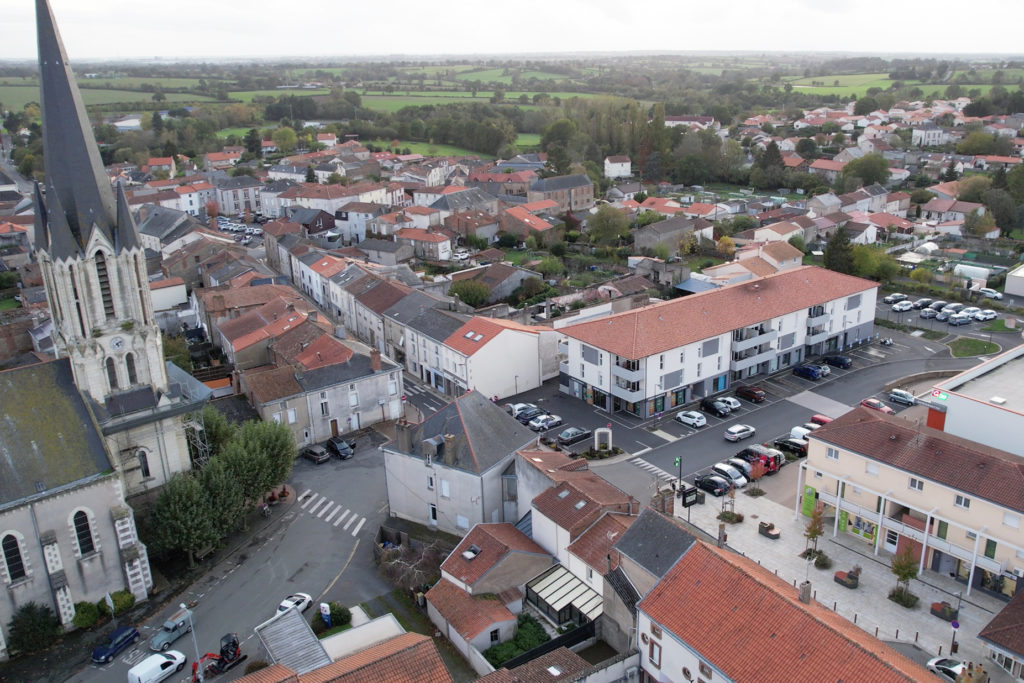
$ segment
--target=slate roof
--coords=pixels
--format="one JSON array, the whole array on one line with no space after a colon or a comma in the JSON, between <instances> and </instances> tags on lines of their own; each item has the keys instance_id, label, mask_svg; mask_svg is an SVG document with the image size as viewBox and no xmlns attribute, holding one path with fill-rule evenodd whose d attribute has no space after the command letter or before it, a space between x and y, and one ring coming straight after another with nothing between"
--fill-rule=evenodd
<instances>
[{"instance_id":1,"label":"slate roof","mask_svg":"<svg viewBox=\"0 0 1024 683\"><path fill-rule=\"evenodd\" d=\"M800 603L796 588L745 558L702 542L693 546L639 604L639 609L720 672L714 679L768 683L790 683L796 670L803 681L888 682L932 680L931 673L818 602ZM680 605L699 605L700 609L680 609ZM770 643L770 656L766 656L766 643Z\"/></svg>"},{"instance_id":2,"label":"slate roof","mask_svg":"<svg viewBox=\"0 0 1024 683\"><path fill-rule=\"evenodd\" d=\"M426 599L441 615L449 625L453 629L466 640L471 640L486 629L490 629L495 624L516 620L516 616L511 613L505 605L493 596L473 596L446 579L442 579L426 593Z\"/></svg>"},{"instance_id":3,"label":"slate roof","mask_svg":"<svg viewBox=\"0 0 1024 683\"><path fill-rule=\"evenodd\" d=\"M404 246L392 241L373 238L369 238L358 243L357 247L364 252L375 251L386 253L395 253Z\"/></svg>"},{"instance_id":4,"label":"slate roof","mask_svg":"<svg viewBox=\"0 0 1024 683\"><path fill-rule=\"evenodd\" d=\"M478 209L482 209L483 206L492 204L496 201L496 197L478 188L473 187L457 192L444 195L430 205L430 208L453 213Z\"/></svg>"},{"instance_id":5,"label":"slate roof","mask_svg":"<svg viewBox=\"0 0 1024 683\"><path fill-rule=\"evenodd\" d=\"M654 576L663 577L676 563L683 554L696 543L696 538L668 518L647 507L643 510L615 544L615 549L632 560Z\"/></svg>"},{"instance_id":6,"label":"slate roof","mask_svg":"<svg viewBox=\"0 0 1024 683\"><path fill-rule=\"evenodd\" d=\"M1020 656L1024 656L1024 591L1018 591L1005 607L979 632L978 638L988 642L1000 648L1014 653Z\"/></svg>"},{"instance_id":7,"label":"slate roof","mask_svg":"<svg viewBox=\"0 0 1024 683\"><path fill-rule=\"evenodd\" d=\"M1016 511L1024 512L1024 458L894 416L890 416L862 407L858 407L814 432L811 438L848 450L906 472Z\"/></svg>"},{"instance_id":8,"label":"slate roof","mask_svg":"<svg viewBox=\"0 0 1024 683\"><path fill-rule=\"evenodd\" d=\"M757 322L767 320L832 300L877 288L877 283L811 266L803 266L782 271L753 282L743 282L609 316L598 320L570 326L562 329L567 336L628 359L640 359L735 330Z\"/></svg>"},{"instance_id":9,"label":"slate roof","mask_svg":"<svg viewBox=\"0 0 1024 683\"><path fill-rule=\"evenodd\" d=\"M234 190L261 187L262 183L257 178L250 176L243 175L241 176L223 176L214 179L214 185L220 190Z\"/></svg>"},{"instance_id":10,"label":"slate roof","mask_svg":"<svg viewBox=\"0 0 1024 683\"><path fill-rule=\"evenodd\" d=\"M455 456L451 467L479 474L500 463L526 444L536 439L535 434L508 414L498 405L476 391L470 391L449 403L413 427L411 451L408 455L423 456L422 441L430 438L451 434L454 438ZM443 457L439 456L434 461L435 466L444 466ZM390 448L396 451L396 443L391 441Z\"/></svg>"},{"instance_id":11,"label":"slate roof","mask_svg":"<svg viewBox=\"0 0 1024 683\"><path fill-rule=\"evenodd\" d=\"M637 604L641 597L622 569L621 567L617 567L603 577L619 597L628 610L635 616L637 612Z\"/></svg>"},{"instance_id":12,"label":"slate roof","mask_svg":"<svg viewBox=\"0 0 1024 683\"><path fill-rule=\"evenodd\" d=\"M468 316L434 308L425 308L413 316L402 321L409 328L437 342L442 342L449 337L463 325ZM385 314L390 318L395 318L391 309Z\"/></svg>"},{"instance_id":13,"label":"slate roof","mask_svg":"<svg viewBox=\"0 0 1024 683\"><path fill-rule=\"evenodd\" d=\"M548 553L530 538L510 524L506 523L490 524L481 523L475 525L441 565L442 570L470 586L475 583L509 554L513 552L521 552L537 554L546 557L550 557ZM479 550L473 559L467 560L462 553L468 551L473 545ZM523 582L533 577L528 575ZM521 583L515 581L509 583Z\"/></svg>"},{"instance_id":14,"label":"slate roof","mask_svg":"<svg viewBox=\"0 0 1024 683\"><path fill-rule=\"evenodd\" d=\"M96 477L112 469L103 438L94 415L74 383L69 358L60 359L0 372L0 453L0 507L22 499L72 483Z\"/></svg>"},{"instance_id":15,"label":"slate roof","mask_svg":"<svg viewBox=\"0 0 1024 683\"><path fill-rule=\"evenodd\" d=\"M581 174L571 174L573 175L557 176L544 179L539 179L532 184L529 189L538 192L549 192L593 186L593 183L588 176Z\"/></svg>"},{"instance_id":16,"label":"slate roof","mask_svg":"<svg viewBox=\"0 0 1024 683\"><path fill-rule=\"evenodd\" d=\"M156 238L163 242L170 242L196 229L206 227L186 212L160 206L154 205L145 208L146 218L138 226L139 233L148 235Z\"/></svg>"}]
</instances>

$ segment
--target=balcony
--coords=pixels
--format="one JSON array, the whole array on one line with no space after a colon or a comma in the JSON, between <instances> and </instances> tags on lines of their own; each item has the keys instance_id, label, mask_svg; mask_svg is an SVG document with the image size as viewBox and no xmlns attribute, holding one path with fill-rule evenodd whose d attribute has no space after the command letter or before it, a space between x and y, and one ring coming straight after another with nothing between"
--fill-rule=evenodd
<instances>
[{"instance_id":1,"label":"balcony","mask_svg":"<svg viewBox=\"0 0 1024 683\"><path fill-rule=\"evenodd\" d=\"M633 363L625 363L621 365L617 363L611 365L611 373L613 378L620 379L629 382L641 382L644 378L644 371L637 361Z\"/></svg>"},{"instance_id":2,"label":"balcony","mask_svg":"<svg viewBox=\"0 0 1024 683\"><path fill-rule=\"evenodd\" d=\"M807 320L807 325L809 328L822 326L827 324L831 318L830 314L826 312L822 312L818 314L809 316Z\"/></svg>"},{"instance_id":3,"label":"balcony","mask_svg":"<svg viewBox=\"0 0 1024 683\"><path fill-rule=\"evenodd\" d=\"M624 399L624 400L629 402L636 403L643 401L646 397L643 384L642 384L634 391L622 386L616 384L612 386L611 395Z\"/></svg>"},{"instance_id":4,"label":"balcony","mask_svg":"<svg viewBox=\"0 0 1024 683\"><path fill-rule=\"evenodd\" d=\"M742 371L755 366L763 362L769 361L775 357L776 351L770 346L765 350L751 354L738 359L734 358L730 363L730 370L734 372Z\"/></svg>"},{"instance_id":5,"label":"balcony","mask_svg":"<svg viewBox=\"0 0 1024 683\"><path fill-rule=\"evenodd\" d=\"M775 341L778 336L778 331L768 328L765 332L761 333L754 329L749 329L744 331L748 336L740 340L733 339L731 347L731 351L735 353L742 352L755 347L765 344L769 344Z\"/></svg>"},{"instance_id":6,"label":"balcony","mask_svg":"<svg viewBox=\"0 0 1024 683\"><path fill-rule=\"evenodd\" d=\"M830 331L826 328L820 330L816 328L817 329L809 329L804 341L804 345L811 345L823 342L828 339L830 335Z\"/></svg>"}]
</instances>

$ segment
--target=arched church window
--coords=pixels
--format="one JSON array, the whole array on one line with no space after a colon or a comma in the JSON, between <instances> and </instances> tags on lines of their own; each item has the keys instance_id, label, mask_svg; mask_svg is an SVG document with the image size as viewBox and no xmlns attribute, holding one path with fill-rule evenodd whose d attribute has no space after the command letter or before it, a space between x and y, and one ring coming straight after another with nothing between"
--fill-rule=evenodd
<instances>
[{"instance_id":1,"label":"arched church window","mask_svg":"<svg viewBox=\"0 0 1024 683\"><path fill-rule=\"evenodd\" d=\"M86 555L91 553L95 550L90 523L88 516L85 512L80 510L74 514L73 520L74 524L75 532L81 555Z\"/></svg>"},{"instance_id":2,"label":"arched church window","mask_svg":"<svg viewBox=\"0 0 1024 683\"><path fill-rule=\"evenodd\" d=\"M114 361L112 357L108 357L106 360L106 369L108 378L108 382L111 390L116 390L118 387L118 383L116 370Z\"/></svg>"},{"instance_id":3,"label":"arched church window","mask_svg":"<svg viewBox=\"0 0 1024 683\"><path fill-rule=\"evenodd\" d=\"M137 382L137 374L133 353L128 353L125 360L126 364L129 386L134 386Z\"/></svg>"},{"instance_id":4,"label":"arched church window","mask_svg":"<svg viewBox=\"0 0 1024 683\"><path fill-rule=\"evenodd\" d=\"M75 308L77 315L80 332L83 337L87 337L86 328L86 323L82 308L80 295L78 289L75 270L73 266L69 266L68 272L71 285Z\"/></svg>"},{"instance_id":5,"label":"arched church window","mask_svg":"<svg viewBox=\"0 0 1024 683\"><path fill-rule=\"evenodd\" d=\"M19 543L17 537L12 534L7 534L0 543L3 553L10 581L16 581L25 577L26 573Z\"/></svg>"}]
</instances>

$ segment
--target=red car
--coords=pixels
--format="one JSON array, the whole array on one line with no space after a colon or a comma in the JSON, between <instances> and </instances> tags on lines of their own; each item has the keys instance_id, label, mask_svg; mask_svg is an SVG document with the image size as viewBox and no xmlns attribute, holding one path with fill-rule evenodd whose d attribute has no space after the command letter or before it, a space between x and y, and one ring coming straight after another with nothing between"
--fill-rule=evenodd
<instances>
[{"instance_id":1,"label":"red car","mask_svg":"<svg viewBox=\"0 0 1024 683\"><path fill-rule=\"evenodd\" d=\"M895 412L890 408L877 399L871 398L861 400L860 405L867 408L879 411L885 414L892 414Z\"/></svg>"}]
</instances>

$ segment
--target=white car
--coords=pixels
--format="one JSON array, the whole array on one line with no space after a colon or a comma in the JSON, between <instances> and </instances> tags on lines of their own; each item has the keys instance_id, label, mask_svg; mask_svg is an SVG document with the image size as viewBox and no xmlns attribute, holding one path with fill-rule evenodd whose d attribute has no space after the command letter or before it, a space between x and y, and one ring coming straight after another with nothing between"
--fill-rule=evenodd
<instances>
[{"instance_id":1,"label":"white car","mask_svg":"<svg viewBox=\"0 0 1024 683\"><path fill-rule=\"evenodd\" d=\"M989 288L981 288L979 291L984 297L1000 300L1003 298L1003 294L996 290Z\"/></svg>"},{"instance_id":2,"label":"white car","mask_svg":"<svg viewBox=\"0 0 1024 683\"><path fill-rule=\"evenodd\" d=\"M734 442L753 436L755 433L755 428L749 425L739 424L728 427L724 435L726 440Z\"/></svg>"},{"instance_id":3,"label":"white car","mask_svg":"<svg viewBox=\"0 0 1024 683\"><path fill-rule=\"evenodd\" d=\"M912 301L904 300L894 303L891 308L893 312L904 312L912 310L913 306Z\"/></svg>"},{"instance_id":4,"label":"white car","mask_svg":"<svg viewBox=\"0 0 1024 683\"><path fill-rule=\"evenodd\" d=\"M677 421L685 425L695 428L699 428L705 426L707 423L706 417L702 413L695 411L684 411L677 414L675 418Z\"/></svg>"},{"instance_id":5,"label":"white car","mask_svg":"<svg viewBox=\"0 0 1024 683\"><path fill-rule=\"evenodd\" d=\"M470 252L465 249L456 249L453 254L453 260L458 261L465 261L469 260L470 256Z\"/></svg>"},{"instance_id":6,"label":"white car","mask_svg":"<svg viewBox=\"0 0 1024 683\"><path fill-rule=\"evenodd\" d=\"M556 415L548 414L542 414L532 419L528 424L529 428L534 431L545 431L557 426L562 425L562 418Z\"/></svg>"},{"instance_id":7,"label":"white car","mask_svg":"<svg viewBox=\"0 0 1024 683\"><path fill-rule=\"evenodd\" d=\"M963 662L948 658L938 657L932 659L927 662L927 668L943 679L950 681L956 681L966 668Z\"/></svg>"},{"instance_id":8,"label":"white car","mask_svg":"<svg viewBox=\"0 0 1024 683\"><path fill-rule=\"evenodd\" d=\"M973 317L977 321L984 321L993 320L998 317L997 313L991 309L986 309L975 313Z\"/></svg>"},{"instance_id":9,"label":"white car","mask_svg":"<svg viewBox=\"0 0 1024 683\"><path fill-rule=\"evenodd\" d=\"M961 315L965 315L969 316L973 318L975 315L981 311L981 309L977 307L968 307L961 310L959 314Z\"/></svg>"},{"instance_id":10,"label":"white car","mask_svg":"<svg viewBox=\"0 0 1024 683\"><path fill-rule=\"evenodd\" d=\"M284 612L292 608L296 608L302 613L312 605L312 599L310 595L303 593L295 593L285 598L280 604L278 608L278 612Z\"/></svg>"},{"instance_id":11,"label":"white car","mask_svg":"<svg viewBox=\"0 0 1024 683\"><path fill-rule=\"evenodd\" d=\"M739 400L733 397L729 396L725 396L718 399L729 407L730 411L734 412L741 409L742 405Z\"/></svg>"}]
</instances>

